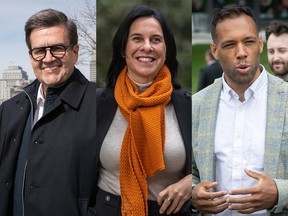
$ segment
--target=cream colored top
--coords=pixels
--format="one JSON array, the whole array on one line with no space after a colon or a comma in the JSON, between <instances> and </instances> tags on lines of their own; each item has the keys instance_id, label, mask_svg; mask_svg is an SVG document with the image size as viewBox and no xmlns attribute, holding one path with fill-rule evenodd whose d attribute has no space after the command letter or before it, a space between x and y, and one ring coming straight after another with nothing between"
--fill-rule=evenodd
<instances>
[{"instance_id":1,"label":"cream colored top","mask_svg":"<svg viewBox=\"0 0 288 216\"><path fill-rule=\"evenodd\" d=\"M147 178L149 192L148 197L149 200L156 200L159 192L160 192L170 185L177 182L184 177L183 172L185 165L186 156L184 144L182 138L176 116L172 103L169 103L165 108L165 118L166 136L164 150L165 169L161 171L154 176ZM113 194L120 195L119 171L120 169L120 153L124 134L128 124L118 108L114 118L101 147L100 156L101 165L100 172L100 177L97 185L102 189Z\"/></svg>"}]
</instances>

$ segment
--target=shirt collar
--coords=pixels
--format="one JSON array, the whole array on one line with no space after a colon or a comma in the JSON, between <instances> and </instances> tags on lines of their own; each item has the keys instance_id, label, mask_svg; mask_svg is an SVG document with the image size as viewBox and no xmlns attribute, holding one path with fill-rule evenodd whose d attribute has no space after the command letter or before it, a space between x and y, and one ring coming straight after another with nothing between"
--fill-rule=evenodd
<instances>
[{"instance_id":1,"label":"shirt collar","mask_svg":"<svg viewBox=\"0 0 288 216\"><path fill-rule=\"evenodd\" d=\"M37 106L41 101L44 102L45 101L45 97L44 96L42 87L42 83L40 83L37 94Z\"/></svg>"},{"instance_id":2,"label":"shirt collar","mask_svg":"<svg viewBox=\"0 0 288 216\"><path fill-rule=\"evenodd\" d=\"M216 60L210 60L207 64L208 67L210 65L216 63Z\"/></svg>"}]
</instances>

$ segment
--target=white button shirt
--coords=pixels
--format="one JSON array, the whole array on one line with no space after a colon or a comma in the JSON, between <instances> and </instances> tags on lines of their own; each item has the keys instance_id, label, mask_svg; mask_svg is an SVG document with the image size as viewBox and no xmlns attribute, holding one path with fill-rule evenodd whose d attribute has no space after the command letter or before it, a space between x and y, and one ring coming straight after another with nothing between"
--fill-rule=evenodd
<instances>
[{"instance_id":1,"label":"white button shirt","mask_svg":"<svg viewBox=\"0 0 288 216\"><path fill-rule=\"evenodd\" d=\"M33 123L33 127L37 121L42 117L44 109L45 98L43 93L42 84L40 84L38 89L37 96L37 105L36 110L34 116Z\"/></svg>"},{"instance_id":2,"label":"white button shirt","mask_svg":"<svg viewBox=\"0 0 288 216\"><path fill-rule=\"evenodd\" d=\"M221 93L217 118L215 138L215 144L216 170L216 180L219 184L216 189L216 191L237 189L246 187L250 187L257 184L257 180L250 177L244 172L244 168L247 168L257 172L264 173L264 167L265 139L267 100L267 73L264 67L261 66L262 70L261 74L249 88L244 92L245 101L241 102L237 93L230 88L222 76L223 86ZM221 216L242 215L236 211L226 209L223 213L216 214ZM262 210L250 215L268 215L266 210Z\"/></svg>"}]
</instances>

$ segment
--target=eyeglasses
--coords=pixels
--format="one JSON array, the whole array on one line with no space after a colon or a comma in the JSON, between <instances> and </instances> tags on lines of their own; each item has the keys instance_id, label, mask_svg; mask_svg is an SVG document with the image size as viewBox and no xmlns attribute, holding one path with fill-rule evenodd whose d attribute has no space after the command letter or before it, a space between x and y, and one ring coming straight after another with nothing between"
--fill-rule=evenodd
<instances>
[{"instance_id":1,"label":"eyeglasses","mask_svg":"<svg viewBox=\"0 0 288 216\"><path fill-rule=\"evenodd\" d=\"M39 61L43 60L45 58L47 51L48 48L49 50L51 55L56 58L63 58L65 56L66 52L66 50L74 45L75 44L72 44L67 46L63 45L56 45L44 47L35 48L29 51L29 53L32 57L34 60Z\"/></svg>"}]
</instances>

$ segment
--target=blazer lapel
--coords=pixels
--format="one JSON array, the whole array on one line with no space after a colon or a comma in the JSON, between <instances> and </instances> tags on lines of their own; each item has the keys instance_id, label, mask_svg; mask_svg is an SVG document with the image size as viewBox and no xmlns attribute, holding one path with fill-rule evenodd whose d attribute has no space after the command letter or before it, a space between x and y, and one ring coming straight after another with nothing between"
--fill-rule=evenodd
<instances>
[{"instance_id":1,"label":"blazer lapel","mask_svg":"<svg viewBox=\"0 0 288 216\"><path fill-rule=\"evenodd\" d=\"M264 172L273 178L275 178L277 174L277 165L279 161L279 156L281 144L282 136L286 116L286 100L288 96L287 86L284 89L285 84L283 80L280 84L278 79L276 82L275 78L268 74L268 84L267 107L266 128L265 149L265 153Z\"/></svg>"},{"instance_id":2,"label":"blazer lapel","mask_svg":"<svg viewBox=\"0 0 288 216\"><path fill-rule=\"evenodd\" d=\"M200 113L199 118L200 116L199 133L199 144L198 149L199 147L198 154L202 155L200 163L202 168L198 169L203 171L201 179L204 180L206 179L210 181L215 181L215 162L214 147L215 131L217 116L218 107L219 101L222 85L221 79L218 79L213 85L208 88L210 88L206 95L200 108ZM193 99L192 102L193 104Z\"/></svg>"}]
</instances>

